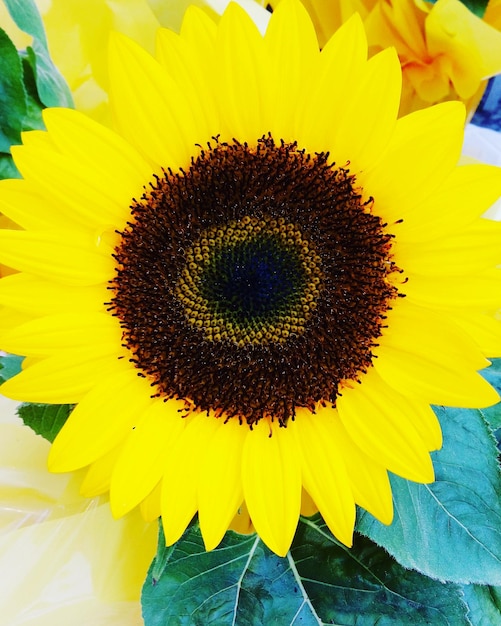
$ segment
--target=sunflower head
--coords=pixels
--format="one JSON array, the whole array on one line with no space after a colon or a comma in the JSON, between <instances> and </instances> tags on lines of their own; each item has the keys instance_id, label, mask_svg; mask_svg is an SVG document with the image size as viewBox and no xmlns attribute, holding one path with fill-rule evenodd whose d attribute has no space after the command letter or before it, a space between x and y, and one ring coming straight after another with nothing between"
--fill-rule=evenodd
<instances>
[{"instance_id":1,"label":"sunflower head","mask_svg":"<svg viewBox=\"0 0 501 626\"><path fill-rule=\"evenodd\" d=\"M477 372L501 351L499 325L489 312L499 306L498 225L480 217L501 191L500 170L484 166L457 166L464 121L463 105L449 102L397 120L402 76L395 51L384 51L369 60L362 21L355 15L320 50L309 16L297 0L284 0L274 13L263 37L240 7L231 4L217 24L195 7L188 10L180 35L160 29L155 58L121 35L111 41L109 68L115 130L106 129L75 111L49 108L44 114L47 131L28 132L13 153L24 180L0 182L3 210L21 229L0 231L0 260L19 272L0 281L0 299L7 309L0 348L26 356L24 371L3 385L4 394L24 401L77 404L52 446L49 462L55 472L89 466L82 490L89 495L110 491L112 512L120 516L139 504L147 520L161 514L167 543L177 541L197 511L207 549L217 546L228 527L256 531L277 554L287 553L301 512L320 511L333 534L350 546L357 503L388 524L393 516L388 470L421 483L434 480L429 452L441 445L441 431L429 403L481 407L495 402L498 396Z\"/></svg>"},{"instance_id":2,"label":"sunflower head","mask_svg":"<svg viewBox=\"0 0 501 626\"><path fill-rule=\"evenodd\" d=\"M120 321L134 363L153 383L160 398L184 398L188 409L202 410L253 424L265 417L285 426L298 407L308 407L312 412L320 401L334 404L342 381L355 380L371 365L372 352L391 301L398 294L389 277L397 271L391 258L391 235L385 232L380 218L371 211L372 202L363 200L347 170L336 168L325 153L308 154L295 143L276 145L271 136L259 138L255 147L237 142L208 144L192 161L188 170L164 172L132 208L133 220L126 226L116 251L117 273L111 285L113 296L110 308ZM144 268L148 268L148 292L144 288Z\"/></svg>"}]
</instances>

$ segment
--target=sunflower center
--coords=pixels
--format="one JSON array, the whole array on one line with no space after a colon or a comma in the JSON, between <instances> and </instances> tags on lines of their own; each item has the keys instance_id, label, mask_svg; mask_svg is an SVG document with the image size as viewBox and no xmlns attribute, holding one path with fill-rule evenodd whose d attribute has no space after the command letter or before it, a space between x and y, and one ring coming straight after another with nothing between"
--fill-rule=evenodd
<instances>
[{"instance_id":1,"label":"sunflower center","mask_svg":"<svg viewBox=\"0 0 501 626\"><path fill-rule=\"evenodd\" d=\"M209 144L192 162L188 171L166 172L132 206L132 217L115 252L116 276L110 285L113 295L110 307L122 324L124 342L139 373L151 381L154 396L184 399L188 410L203 410L226 419L237 417L251 426L265 416L286 425L299 406L314 410L319 403L334 403L343 385L356 379L372 365L372 353L393 298L399 295L390 276L398 270L391 259L391 236L373 209L372 200L364 201L353 176L344 168L336 168L325 153L310 155L293 144L277 143L265 136L253 147L238 142Z\"/></svg>"},{"instance_id":2,"label":"sunflower center","mask_svg":"<svg viewBox=\"0 0 501 626\"><path fill-rule=\"evenodd\" d=\"M260 219L245 215L240 221L232 220L227 224L207 229L185 254L186 263L176 287L176 295L183 304L186 317L190 324L201 330L210 341L230 340L240 345L247 343L264 344L271 341L284 343L290 332L304 333L306 319L303 314L315 306L321 279L320 258L298 228L283 218L274 219L267 215Z\"/></svg>"},{"instance_id":3,"label":"sunflower center","mask_svg":"<svg viewBox=\"0 0 501 626\"><path fill-rule=\"evenodd\" d=\"M269 319L274 319L280 312L289 309L288 305L301 288L303 280L302 269L298 257L294 252L283 247L280 242L271 237L255 237L252 241L241 241L223 248L213 259L212 266L207 267L201 277L201 292L223 316L233 320L237 326L248 326L257 325Z\"/></svg>"}]
</instances>

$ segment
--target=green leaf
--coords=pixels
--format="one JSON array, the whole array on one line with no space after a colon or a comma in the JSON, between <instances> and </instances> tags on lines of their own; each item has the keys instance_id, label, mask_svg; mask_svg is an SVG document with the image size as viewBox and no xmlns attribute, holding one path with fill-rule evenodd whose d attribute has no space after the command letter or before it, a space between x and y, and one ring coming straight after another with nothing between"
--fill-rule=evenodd
<instances>
[{"instance_id":1,"label":"green leaf","mask_svg":"<svg viewBox=\"0 0 501 626\"><path fill-rule=\"evenodd\" d=\"M339 623L345 626L394 626L435 624L443 626L459 626L469 623L466 617L466 608L461 599L460 588L455 584L439 582L414 571L404 569L382 549L365 537L355 534L353 548L348 548L336 541L320 518L301 520L291 553L305 589L312 604L324 623Z\"/></svg>"},{"instance_id":2,"label":"green leaf","mask_svg":"<svg viewBox=\"0 0 501 626\"><path fill-rule=\"evenodd\" d=\"M501 585L501 479L497 457L496 442L489 427L479 410L447 409L435 408L443 429L444 443L442 450L433 454L436 481L429 485L416 484L394 476L391 477L395 511L394 522L389 526L383 525L365 511L360 516L357 529L390 552L401 564L438 579L456 582Z\"/></svg>"},{"instance_id":3,"label":"green leaf","mask_svg":"<svg viewBox=\"0 0 501 626\"><path fill-rule=\"evenodd\" d=\"M142 593L142 604L145 626L227 626L252 626L256 624L276 624L280 626L334 624L365 626L393 626L434 624L460 626L468 624L465 606L461 599L459 587L451 584L443 584L401 567L383 550L359 535L352 550L342 546L335 540L322 522L318 519L302 519L291 552L284 559L270 552L256 536L243 536L228 532L219 548L209 553L205 552L198 524L193 525L173 547L166 548L160 531L158 554L149 571Z\"/></svg>"},{"instance_id":4,"label":"green leaf","mask_svg":"<svg viewBox=\"0 0 501 626\"><path fill-rule=\"evenodd\" d=\"M489 0L461 0L466 7L474 14L481 18L483 17L487 7Z\"/></svg>"},{"instance_id":5,"label":"green leaf","mask_svg":"<svg viewBox=\"0 0 501 626\"><path fill-rule=\"evenodd\" d=\"M31 58L33 51L29 48L26 53L21 53L22 62L23 66L24 84L26 92L26 105L27 111L22 130L44 129L45 127L42 116L44 106L39 97L33 68L35 64Z\"/></svg>"},{"instance_id":6,"label":"green leaf","mask_svg":"<svg viewBox=\"0 0 501 626\"><path fill-rule=\"evenodd\" d=\"M22 178L18 170L15 165L13 160L10 154L4 154L0 153L0 179L11 178Z\"/></svg>"},{"instance_id":7,"label":"green leaf","mask_svg":"<svg viewBox=\"0 0 501 626\"><path fill-rule=\"evenodd\" d=\"M38 94L42 103L48 107L60 106L65 107L73 107L72 97L65 80L53 64L49 54L48 47L43 24L34 0L3 0L15 23L20 29L33 37L32 55L29 57L32 64L37 86Z\"/></svg>"},{"instance_id":8,"label":"green leaf","mask_svg":"<svg viewBox=\"0 0 501 626\"><path fill-rule=\"evenodd\" d=\"M44 127L41 112L43 106L38 97L37 89L32 69L25 56L19 53L4 31L0 29L0 179L20 177L19 173L10 154L11 145L21 143L21 131Z\"/></svg>"},{"instance_id":9,"label":"green leaf","mask_svg":"<svg viewBox=\"0 0 501 626\"><path fill-rule=\"evenodd\" d=\"M0 152L9 153L11 145L21 143L20 134L26 113L26 96L23 84L23 76L22 65L15 47L5 32L0 29Z\"/></svg>"},{"instance_id":10,"label":"green leaf","mask_svg":"<svg viewBox=\"0 0 501 626\"><path fill-rule=\"evenodd\" d=\"M193 525L173 548L166 548L162 532L160 529L158 554L149 571L142 593L143 615L145 626L214 625L221 626L233 624L237 626L260 624L292 624L295 618L298 624L315 625L322 624L307 605L290 569L287 559L281 559L271 552L266 547L255 535L243 536L228 532L219 549L206 553L198 525Z\"/></svg>"},{"instance_id":11,"label":"green leaf","mask_svg":"<svg viewBox=\"0 0 501 626\"><path fill-rule=\"evenodd\" d=\"M29 426L36 434L40 435L52 443L68 418L73 408L73 405L54 405L25 403L18 407L17 413L21 418L25 425Z\"/></svg>"},{"instance_id":12,"label":"green leaf","mask_svg":"<svg viewBox=\"0 0 501 626\"><path fill-rule=\"evenodd\" d=\"M469 608L468 617L471 623L475 626L501 626L501 588L497 587L474 585L468 585L463 587L464 600Z\"/></svg>"},{"instance_id":13,"label":"green leaf","mask_svg":"<svg viewBox=\"0 0 501 626\"><path fill-rule=\"evenodd\" d=\"M489 0L460 0L470 11L476 15L481 18L483 17L487 7ZM429 0L434 5L438 0Z\"/></svg>"},{"instance_id":14,"label":"green leaf","mask_svg":"<svg viewBox=\"0 0 501 626\"><path fill-rule=\"evenodd\" d=\"M24 358L20 356L7 354L0 357L0 384L6 381L11 378L17 374L21 371L21 365Z\"/></svg>"}]
</instances>

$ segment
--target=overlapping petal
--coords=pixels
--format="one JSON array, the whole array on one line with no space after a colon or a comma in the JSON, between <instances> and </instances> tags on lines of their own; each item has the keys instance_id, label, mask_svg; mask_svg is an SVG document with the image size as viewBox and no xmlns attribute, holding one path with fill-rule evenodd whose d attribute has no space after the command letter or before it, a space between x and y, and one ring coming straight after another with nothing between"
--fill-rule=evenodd
<instances>
[{"instance_id":1,"label":"overlapping petal","mask_svg":"<svg viewBox=\"0 0 501 626\"><path fill-rule=\"evenodd\" d=\"M262 419L246 439L242 457L242 481L245 499L253 524L263 541L279 555L285 556L292 541L297 525L301 503L301 468L298 444L292 433L285 428L281 433L276 422L271 423Z\"/></svg>"}]
</instances>

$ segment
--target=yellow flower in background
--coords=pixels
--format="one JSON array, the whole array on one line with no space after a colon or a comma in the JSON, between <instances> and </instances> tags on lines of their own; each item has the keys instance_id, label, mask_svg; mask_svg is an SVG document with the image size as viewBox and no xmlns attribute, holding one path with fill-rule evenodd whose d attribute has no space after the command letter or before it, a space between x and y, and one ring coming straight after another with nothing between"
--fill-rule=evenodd
<instances>
[{"instance_id":1,"label":"yellow flower in background","mask_svg":"<svg viewBox=\"0 0 501 626\"><path fill-rule=\"evenodd\" d=\"M471 13L460 0L439 0L434 4L421 0L303 0L314 22L320 45L324 44L335 30L356 11L363 18L368 38L370 55L392 46L397 49L403 72L403 85L401 115L447 100L462 100L466 105L471 114L479 103L486 86L486 79L501 72L501 3L497 0L490 0L483 20Z\"/></svg>"},{"instance_id":2,"label":"yellow flower in background","mask_svg":"<svg viewBox=\"0 0 501 626\"><path fill-rule=\"evenodd\" d=\"M0 569L9 575L2 578L1 622L10 625L37 626L105 624L109 626L138 626L142 624L140 602L141 587L156 549L156 525L145 523L135 511L118 522L111 517L108 504L104 498L84 499L77 492L83 475L51 475L46 472L46 459L50 444L27 428L14 416L15 404L0 397L0 420L2 427L0 450L2 465L0 472Z\"/></svg>"},{"instance_id":3,"label":"yellow flower in background","mask_svg":"<svg viewBox=\"0 0 501 626\"><path fill-rule=\"evenodd\" d=\"M438 0L434 5L420 0L379 0L365 22L370 45L377 51L390 45L395 46L402 65L404 81L402 114L445 100L462 100L472 112L478 105L486 85L485 79L501 72L501 32L489 23L470 12L460 0Z\"/></svg>"},{"instance_id":4,"label":"yellow flower in background","mask_svg":"<svg viewBox=\"0 0 501 626\"><path fill-rule=\"evenodd\" d=\"M489 24L494 27L498 30L501 30L501 0L489 0L483 19Z\"/></svg>"},{"instance_id":5,"label":"yellow flower in background","mask_svg":"<svg viewBox=\"0 0 501 626\"><path fill-rule=\"evenodd\" d=\"M124 36L114 36L110 53L110 95L117 133L73 110L48 109L43 113L47 131L27 132L12 154L24 179L0 182L3 212L25 229L0 231L0 259L20 272L0 280L0 300L10 312L10 328L0 332L0 348L26 357L24 371L2 385L3 394L24 401L78 404L52 446L48 465L57 473L89 467L81 489L89 496L109 491L112 512L121 517L139 504L147 520L161 514L167 543L177 541L197 511L206 549L216 548L229 526L256 530L270 549L283 556L290 547L301 510L319 510L334 535L350 546L357 503L387 524L393 517L388 471L421 483L434 478L429 452L441 446L441 431L429 403L478 408L497 402L498 395L477 372L501 351L499 323L484 313L499 306L499 224L480 217L501 193L501 170L487 166L457 166L463 136L464 106L448 102L397 120L402 76L396 53L389 49L367 61L367 45L361 19L354 15L319 52L312 22L299 1L286 0L275 11L263 39L249 16L231 4L218 24L197 8L189 8L179 35L163 29L158 32L156 59Z\"/></svg>"}]
</instances>

